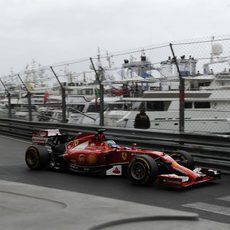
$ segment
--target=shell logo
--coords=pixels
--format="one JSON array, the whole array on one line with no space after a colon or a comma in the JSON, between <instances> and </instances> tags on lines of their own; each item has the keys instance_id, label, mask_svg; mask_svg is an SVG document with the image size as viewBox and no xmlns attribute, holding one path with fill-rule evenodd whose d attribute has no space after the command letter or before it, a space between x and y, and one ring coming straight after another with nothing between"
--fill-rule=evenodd
<instances>
[{"instance_id":1,"label":"shell logo","mask_svg":"<svg viewBox=\"0 0 230 230\"><path fill-rule=\"evenodd\" d=\"M96 154L91 154L89 155L87 160L89 164L96 164L97 162L97 158Z\"/></svg>"},{"instance_id":2,"label":"shell logo","mask_svg":"<svg viewBox=\"0 0 230 230\"><path fill-rule=\"evenodd\" d=\"M84 154L80 154L78 158L79 163L80 162L84 162L85 160L85 155Z\"/></svg>"}]
</instances>

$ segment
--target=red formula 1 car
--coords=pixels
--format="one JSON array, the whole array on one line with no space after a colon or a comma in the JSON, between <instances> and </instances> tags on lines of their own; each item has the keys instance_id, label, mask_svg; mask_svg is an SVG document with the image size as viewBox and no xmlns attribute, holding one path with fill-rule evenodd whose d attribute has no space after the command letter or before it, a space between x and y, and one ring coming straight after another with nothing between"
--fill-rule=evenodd
<instances>
[{"instance_id":1,"label":"red formula 1 car","mask_svg":"<svg viewBox=\"0 0 230 230\"><path fill-rule=\"evenodd\" d=\"M46 168L74 171L80 173L87 173L103 175L124 175L128 177L132 183L139 184L150 184L156 181L157 184L175 187L186 187L197 184L210 181L220 177L220 172L216 170L199 168L195 168L193 159L190 154L184 151L173 151L168 153L145 149L136 148L136 146L128 147L118 145L112 140L106 140L104 133L101 130L96 134L89 133L81 134L68 141L68 135L64 135L60 134L59 130L41 130L33 133L32 140L33 144L26 150L25 157L26 164L30 169L35 170Z\"/></svg>"}]
</instances>

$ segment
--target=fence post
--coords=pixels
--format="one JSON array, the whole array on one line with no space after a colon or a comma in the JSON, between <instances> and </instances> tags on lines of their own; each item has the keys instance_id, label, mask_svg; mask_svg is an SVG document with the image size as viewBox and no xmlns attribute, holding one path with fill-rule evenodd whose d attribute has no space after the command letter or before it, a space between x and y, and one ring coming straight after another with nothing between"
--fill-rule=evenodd
<instances>
[{"instance_id":1,"label":"fence post","mask_svg":"<svg viewBox=\"0 0 230 230\"><path fill-rule=\"evenodd\" d=\"M100 89L100 126L104 126L104 86L102 82L103 81L103 77L104 71L102 67L99 68L99 70L96 70L94 64L92 60L92 58L90 58L90 59L92 66L93 69L96 75L96 81L98 82Z\"/></svg>"},{"instance_id":2,"label":"fence post","mask_svg":"<svg viewBox=\"0 0 230 230\"><path fill-rule=\"evenodd\" d=\"M29 121L32 121L32 112L31 97L31 93L23 81L19 74L18 75L18 76L20 80L25 88L27 92L28 103L28 107Z\"/></svg>"},{"instance_id":3,"label":"fence post","mask_svg":"<svg viewBox=\"0 0 230 230\"><path fill-rule=\"evenodd\" d=\"M52 71L59 84L61 88L62 102L62 122L65 123L67 122L66 115L66 99L65 101L66 97L65 89L64 87L61 83L57 75L53 69L51 65L50 68Z\"/></svg>"},{"instance_id":4,"label":"fence post","mask_svg":"<svg viewBox=\"0 0 230 230\"><path fill-rule=\"evenodd\" d=\"M185 94L184 79L181 74L176 57L171 43L170 42L170 47L173 57L179 76L179 130L180 132L184 132L184 108Z\"/></svg>"}]
</instances>

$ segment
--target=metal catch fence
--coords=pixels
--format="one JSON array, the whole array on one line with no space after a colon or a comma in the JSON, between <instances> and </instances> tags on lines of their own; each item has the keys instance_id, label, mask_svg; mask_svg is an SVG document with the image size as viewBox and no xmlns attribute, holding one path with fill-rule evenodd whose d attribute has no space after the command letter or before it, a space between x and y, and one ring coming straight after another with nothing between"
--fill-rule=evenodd
<instances>
[{"instance_id":1,"label":"metal catch fence","mask_svg":"<svg viewBox=\"0 0 230 230\"><path fill-rule=\"evenodd\" d=\"M230 134L230 88L230 36L216 36L211 38L195 39L141 47L124 51L109 53L100 52L95 56L78 60L68 61L47 66L41 66L35 62L19 73L11 73L10 75L1 77L0 118L12 118L31 121L61 123L102 126L125 128L133 128L135 118L140 108L144 108L151 121L150 131L176 131L194 133Z\"/></svg>"}]
</instances>

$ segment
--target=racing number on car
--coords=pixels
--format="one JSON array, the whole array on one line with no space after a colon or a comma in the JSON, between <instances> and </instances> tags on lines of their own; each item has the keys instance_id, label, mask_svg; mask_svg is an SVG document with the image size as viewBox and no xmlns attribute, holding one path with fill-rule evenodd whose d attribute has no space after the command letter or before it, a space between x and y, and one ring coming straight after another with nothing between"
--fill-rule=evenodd
<instances>
[{"instance_id":1,"label":"racing number on car","mask_svg":"<svg viewBox=\"0 0 230 230\"><path fill-rule=\"evenodd\" d=\"M126 160L127 158L127 153L126 152L122 152L122 154L121 155L123 160Z\"/></svg>"}]
</instances>

